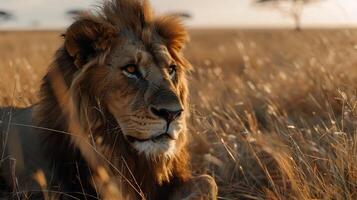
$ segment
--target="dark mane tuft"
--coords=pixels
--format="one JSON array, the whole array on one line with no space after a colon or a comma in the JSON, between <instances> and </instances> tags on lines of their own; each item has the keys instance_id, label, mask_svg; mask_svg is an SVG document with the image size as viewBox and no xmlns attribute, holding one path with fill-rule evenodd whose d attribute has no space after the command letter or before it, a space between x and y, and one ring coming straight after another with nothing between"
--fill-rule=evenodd
<instances>
[{"instance_id":1,"label":"dark mane tuft","mask_svg":"<svg viewBox=\"0 0 357 200\"><path fill-rule=\"evenodd\" d=\"M86 12L77 18L77 20L89 19L91 20L110 24L117 29L118 32L129 32L134 33L137 37L142 39L145 42L152 42L145 36L157 34L160 38L167 46L170 49L177 51L181 50L189 39L186 29L178 16L173 15L155 16L151 7L147 0L115 0L111 1L106 1L98 12L97 15Z\"/></svg>"}]
</instances>

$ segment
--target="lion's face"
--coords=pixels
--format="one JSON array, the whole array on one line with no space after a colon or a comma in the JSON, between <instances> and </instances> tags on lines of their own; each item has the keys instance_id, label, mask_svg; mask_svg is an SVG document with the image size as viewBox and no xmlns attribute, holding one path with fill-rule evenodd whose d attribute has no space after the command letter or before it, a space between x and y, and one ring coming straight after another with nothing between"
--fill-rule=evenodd
<instances>
[{"instance_id":1,"label":"lion's face","mask_svg":"<svg viewBox=\"0 0 357 200\"><path fill-rule=\"evenodd\" d=\"M183 46L187 40L187 32L178 19L174 17L165 17L153 18L149 8L145 7L145 4L132 4L128 3L119 7L131 6L123 10L117 6L104 8L104 17L84 16L80 18L68 28L65 34L65 48L76 68L81 69L83 78L74 78L78 84L82 91L77 93L77 104L83 107L79 113L84 113L81 121L88 121L87 116L96 106L83 106L83 90L92 104L100 102L100 107L104 107L115 119L124 137L133 148L149 157L164 156L172 156L184 146L186 138L184 134L186 128L185 117L187 110L186 100L187 92L185 73L189 67L189 63L185 60L181 52ZM127 11L126 16L121 16Z\"/></svg>"},{"instance_id":2,"label":"lion's face","mask_svg":"<svg viewBox=\"0 0 357 200\"><path fill-rule=\"evenodd\" d=\"M182 135L186 127L184 115L186 111L184 103L185 101L181 90L185 87L183 81L185 74L183 67L171 56L167 48L160 43L152 44L149 52L143 45L138 42L128 40L115 46L107 61L107 67L110 72L108 75L109 86L105 96L104 103L113 116L114 116L127 140L139 153L144 153L148 156L159 155L163 154L169 156L174 154L178 145L183 139Z\"/></svg>"}]
</instances>

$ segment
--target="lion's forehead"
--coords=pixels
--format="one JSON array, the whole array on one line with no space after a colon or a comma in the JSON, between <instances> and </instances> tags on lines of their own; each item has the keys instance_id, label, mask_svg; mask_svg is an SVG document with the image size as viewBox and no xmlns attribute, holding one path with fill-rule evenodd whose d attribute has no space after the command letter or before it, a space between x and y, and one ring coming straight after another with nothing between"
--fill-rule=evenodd
<instances>
[{"instance_id":1,"label":"lion's forehead","mask_svg":"<svg viewBox=\"0 0 357 200\"><path fill-rule=\"evenodd\" d=\"M147 47L140 43L136 42L123 42L125 43L120 43L115 46L112 52L109 62L113 65L118 67L123 66L127 64L137 64L143 67L148 67L154 65L160 67L165 67L169 65L174 61L168 50L166 46L160 43L154 43Z\"/></svg>"}]
</instances>

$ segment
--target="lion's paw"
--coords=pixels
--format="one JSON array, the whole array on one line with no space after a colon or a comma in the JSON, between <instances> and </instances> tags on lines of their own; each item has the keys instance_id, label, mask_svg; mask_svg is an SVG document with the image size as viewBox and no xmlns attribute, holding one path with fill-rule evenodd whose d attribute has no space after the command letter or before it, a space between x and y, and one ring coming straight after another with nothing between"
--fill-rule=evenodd
<instances>
[{"instance_id":1,"label":"lion's paw","mask_svg":"<svg viewBox=\"0 0 357 200\"><path fill-rule=\"evenodd\" d=\"M218 188L214 178L208 175L199 175L201 176L194 177L177 189L171 199L172 200L183 200L181 199L188 200L213 200L217 199Z\"/></svg>"}]
</instances>

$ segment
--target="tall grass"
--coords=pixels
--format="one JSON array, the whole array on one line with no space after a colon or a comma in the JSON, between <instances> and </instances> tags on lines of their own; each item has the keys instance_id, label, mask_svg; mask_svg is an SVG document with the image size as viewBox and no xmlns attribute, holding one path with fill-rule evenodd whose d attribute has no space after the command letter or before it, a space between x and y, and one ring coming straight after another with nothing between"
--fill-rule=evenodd
<instances>
[{"instance_id":1,"label":"tall grass","mask_svg":"<svg viewBox=\"0 0 357 200\"><path fill-rule=\"evenodd\" d=\"M194 172L199 173L206 172L214 176L219 185L219 197L223 199L357 199L357 55L357 30L311 30L299 33L282 30L243 30L239 31L227 30L191 30L192 42L187 48L186 54L195 66L190 75L191 105L189 132L192 137L191 148ZM54 52L60 43L59 33L21 32L0 33L0 105L27 106L37 101L37 94L40 78L44 74Z\"/></svg>"}]
</instances>

